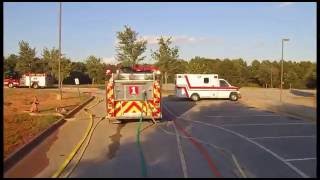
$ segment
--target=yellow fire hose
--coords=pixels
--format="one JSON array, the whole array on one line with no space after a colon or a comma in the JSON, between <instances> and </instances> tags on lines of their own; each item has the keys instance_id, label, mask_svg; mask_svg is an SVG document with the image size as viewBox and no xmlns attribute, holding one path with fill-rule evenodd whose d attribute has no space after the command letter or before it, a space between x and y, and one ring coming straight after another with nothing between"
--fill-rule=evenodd
<instances>
[{"instance_id":1,"label":"yellow fire hose","mask_svg":"<svg viewBox=\"0 0 320 180\"><path fill-rule=\"evenodd\" d=\"M86 113L90 116L90 121L89 126L88 126L86 131L85 134L81 140L76 146L73 150L68 156L66 159L58 169L52 176L52 178L56 178L59 177L64 170L68 165L79 150L88 136L92 128L93 124L93 114L90 112L87 111L91 108L92 108L101 102L102 102L103 99L99 99L97 103L93 105L86 109L84 109Z\"/></svg>"},{"instance_id":2,"label":"yellow fire hose","mask_svg":"<svg viewBox=\"0 0 320 180\"><path fill-rule=\"evenodd\" d=\"M88 135L91 130L91 129L93 125L93 115L88 113L87 111L84 111L90 115L90 123L85 133L85 134L81 140L76 146L63 163L58 169L52 176L52 178L56 178L60 176L60 175L64 170L73 158L80 148L84 142Z\"/></svg>"}]
</instances>

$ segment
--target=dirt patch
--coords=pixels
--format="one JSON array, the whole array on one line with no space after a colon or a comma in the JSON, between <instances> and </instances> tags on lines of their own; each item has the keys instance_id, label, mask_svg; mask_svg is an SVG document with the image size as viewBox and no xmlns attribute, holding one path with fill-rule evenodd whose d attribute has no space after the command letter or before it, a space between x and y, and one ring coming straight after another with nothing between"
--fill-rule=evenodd
<instances>
[{"instance_id":1,"label":"dirt patch","mask_svg":"<svg viewBox=\"0 0 320 180\"><path fill-rule=\"evenodd\" d=\"M59 90L38 89L16 88L14 89L4 88L4 102L3 106L4 110L4 159L11 153L15 150L20 147L24 144L28 142L40 132L47 128L51 124L61 117L54 114L56 107L65 107L66 110L71 110L88 97L87 95L79 99L78 94L73 92L63 92L63 100L57 100L56 98ZM39 109L40 113L36 116L30 115L28 112L31 106L34 95L38 97L39 103Z\"/></svg>"}]
</instances>

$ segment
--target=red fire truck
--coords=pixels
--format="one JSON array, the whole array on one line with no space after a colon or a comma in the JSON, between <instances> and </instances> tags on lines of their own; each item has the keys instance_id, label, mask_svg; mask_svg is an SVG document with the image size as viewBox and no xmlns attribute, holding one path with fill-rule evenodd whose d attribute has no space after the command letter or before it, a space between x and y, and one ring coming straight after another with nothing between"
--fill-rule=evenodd
<instances>
[{"instance_id":1,"label":"red fire truck","mask_svg":"<svg viewBox=\"0 0 320 180\"><path fill-rule=\"evenodd\" d=\"M138 119L142 117L144 119L162 119L161 106L161 94L160 73L159 69L153 66L143 65L137 65L130 68L121 68L114 73L111 72L111 70L106 70L106 105L107 117L111 120L116 120L113 122L120 122L120 120L131 119Z\"/></svg>"}]
</instances>

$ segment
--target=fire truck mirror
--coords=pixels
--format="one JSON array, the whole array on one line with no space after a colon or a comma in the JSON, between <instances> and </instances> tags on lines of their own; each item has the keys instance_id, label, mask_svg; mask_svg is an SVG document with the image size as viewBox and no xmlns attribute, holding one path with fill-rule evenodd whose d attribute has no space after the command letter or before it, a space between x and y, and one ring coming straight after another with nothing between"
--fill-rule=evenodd
<instances>
[{"instance_id":1,"label":"fire truck mirror","mask_svg":"<svg viewBox=\"0 0 320 180\"><path fill-rule=\"evenodd\" d=\"M104 80L109 81L111 77L111 76L112 75L106 75L106 79Z\"/></svg>"}]
</instances>

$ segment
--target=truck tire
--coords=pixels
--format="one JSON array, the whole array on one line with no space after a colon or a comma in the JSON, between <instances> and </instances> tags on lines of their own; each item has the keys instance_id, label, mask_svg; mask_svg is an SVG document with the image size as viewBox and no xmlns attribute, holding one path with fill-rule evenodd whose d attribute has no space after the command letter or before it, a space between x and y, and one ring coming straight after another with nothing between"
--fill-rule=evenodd
<instances>
[{"instance_id":1,"label":"truck tire","mask_svg":"<svg viewBox=\"0 0 320 180\"><path fill-rule=\"evenodd\" d=\"M230 100L233 101L237 101L238 100L238 96L237 93L231 93L229 97Z\"/></svg>"},{"instance_id":2,"label":"truck tire","mask_svg":"<svg viewBox=\"0 0 320 180\"><path fill-rule=\"evenodd\" d=\"M200 99L199 95L197 94L192 94L191 97L192 100L195 101L199 101Z\"/></svg>"},{"instance_id":3,"label":"truck tire","mask_svg":"<svg viewBox=\"0 0 320 180\"><path fill-rule=\"evenodd\" d=\"M35 83L31 86L35 89L37 89L39 87L37 83Z\"/></svg>"},{"instance_id":4,"label":"truck tire","mask_svg":"<svg viewBox=\"0 0 320 180\"><path fill-rule=\"evenodd\" d=\"M9 83L8 86L9 88L13 88L13 84L11 83Z\"/></svg>"}]
</instances>

